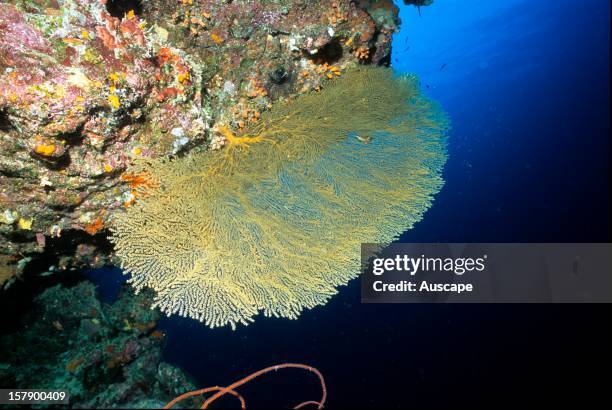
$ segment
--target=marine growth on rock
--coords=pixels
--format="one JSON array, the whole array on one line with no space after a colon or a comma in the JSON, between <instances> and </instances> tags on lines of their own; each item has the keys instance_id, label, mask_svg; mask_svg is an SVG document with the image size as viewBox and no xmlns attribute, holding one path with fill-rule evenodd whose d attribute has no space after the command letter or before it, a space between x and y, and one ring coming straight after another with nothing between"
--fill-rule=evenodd
<instances>
[{"instance_id":1,"label":"marine growth on rock","mask_svg":"<svg viewBox=\"0 0 612 410\"><path fill-rule=\"evenodd\" d=\"M389 68L356 68L333 80L323 90L275 104L271 110L263 113L259 122L237 134L222 125L217 129L227 141L224 148L169 161L149 161L136 166L132 172L148 176L151 181L146 195L124 213L117 214L112 229L116 251L135 289L151 288L156 292L155 303L164 313L196 318L211 327L249 323L258 314L296 319L304 309L325 304L341 285L358 275L360 244L364 242L388 243L418 222L443 184L441 174L446 158L446 134L448 123L444 113L432 102L419 94L417 80L410 76L396 77Z\"/></svg>"},{"instance_id":2,"label":"marine growth on rock","mask_svg":"<svg viewBox=\"0 0 612 410\"><path fill-rule=\"evenodd\" d=\"M0 256L9 258L0 278L8 288L17 280L29 280L22 272L40 264L43 271L65 271L72 268L99 267L115 260L106 239L112 215L136 201L134 187L141 179L125 171L135 160L161 158L223 147L224 140L210 128L220 122L234 129L246 129L279 99L291 98L319 89L354 65L389 64L392 38L399 25L398 9L391 0L228 1L216 0L172 1L162 0L0 0Z\"/></svg>"}]
</instances>

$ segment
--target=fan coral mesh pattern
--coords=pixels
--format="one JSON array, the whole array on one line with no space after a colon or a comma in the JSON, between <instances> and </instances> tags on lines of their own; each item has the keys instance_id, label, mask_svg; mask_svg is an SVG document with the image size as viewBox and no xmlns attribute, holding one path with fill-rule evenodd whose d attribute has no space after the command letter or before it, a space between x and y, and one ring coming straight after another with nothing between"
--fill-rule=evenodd
<instances>
[{"instance_id":1,"label":"fan coral mesh pattern","mask_svg":"<svg viewBox=\"0 0 612 410\"><path fill-rule=\"evenodd\" d=\"M441 173L446 157L447 119L434 103L419 95L416 78L409 76L397 77L386 68L358 68L337 79L322 91L277 104L252 128L239 136L220 126L228 144L222 151L211 151L176 160L139 164L135 172L146 172L156 182L148 195L115 219L113 240L125 271L132 274L130 281L136 289L153 288L156 293L155 305L168 315L176 314L197 319L212 327L250 323L260 310L267 316L297 318L302 310L326 303L339 287L357 275L360 267L360 243L365 242L390 242L420 219L443 184Z\"/></svg>"}]
</instances>

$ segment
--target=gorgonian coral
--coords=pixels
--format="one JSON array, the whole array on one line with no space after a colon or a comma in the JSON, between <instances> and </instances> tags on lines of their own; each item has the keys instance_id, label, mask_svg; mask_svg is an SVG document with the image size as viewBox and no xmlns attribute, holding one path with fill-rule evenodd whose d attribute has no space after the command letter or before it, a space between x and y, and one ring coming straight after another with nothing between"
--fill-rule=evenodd
<instances>
[{"instance_id":1,"label":"gorgonian coral","mask_svg":"<svg viewBox=\"0 0 612 410\"><path fill-rule=\"evenodd\" d=\"M113 236L117 253L135 289L152 288L156 291L155 305L165 312L195 318L212 327L250 322L260 310L267 316L296 318L303 309L323 304L336 292L336 288L357 275L360 267L360 243L365 242L387 243L419 221L443 183L441 172L446 159L445 138L448 122L436 105L419 94L416 79L410 76L396 77L390 69L365 67L349 71L321 91L276 104L257 124L239 135L224 127L218 127L227 140L225 148L170 161L141 164L133 172L147 172L155 182L147 194L114 221Z\"/></svg>"}]
</instances>

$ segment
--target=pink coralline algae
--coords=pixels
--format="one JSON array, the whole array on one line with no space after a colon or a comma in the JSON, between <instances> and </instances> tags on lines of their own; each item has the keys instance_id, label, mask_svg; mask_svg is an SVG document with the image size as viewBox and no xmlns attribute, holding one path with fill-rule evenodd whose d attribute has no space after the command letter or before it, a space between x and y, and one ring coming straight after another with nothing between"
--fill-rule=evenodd
<instances>
[{"instance_id":1,"label":"pink coralline algae","mask_svg":"<svg viewBox=\"0 0 612 410\"><path fill-rule=\"evenodd\" d=\"M77 229L91 234L91 225L98 220L105 222L114 209L122 208L130 198L130 190L122 186L119 176L135 158L165 156L177 152L177 137L169 131L181 127L181 146L205 141L208 122L206 111L202 107L195 65L183 58L183 53L166 44L152 32L147 33L146 23L137 16L129 13L120 19L110 15L102 2L94 0L68 1L40 1L0 4L0 237L0 253L11 254L37 252L40 248L36 235L59 236L64 232ZM171 54L172 59L161 64L159 54Z\"/></svg>"}]
</instances>

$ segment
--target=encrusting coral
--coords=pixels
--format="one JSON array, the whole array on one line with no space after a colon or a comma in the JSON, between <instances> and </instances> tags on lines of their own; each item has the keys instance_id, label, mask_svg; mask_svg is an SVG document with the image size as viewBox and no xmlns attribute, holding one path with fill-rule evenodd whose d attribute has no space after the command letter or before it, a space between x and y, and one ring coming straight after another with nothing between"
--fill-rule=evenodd
<instances>
[{"instance_id":1,"label":"encrusting coral","mask_svg":"<svg viewBox=\"0 0 612 410\"><path fill-rule=\"evenodd\" d=\"M156 292L155 304L165 313L195 318L212 327L250 323L260 310L267 316L297 318L303 309L323 304L337 292L336 288L359 274L360 244L364 242L388 243L419 220L443 184L441 174L446 158L446 134L448 122L443 112L433 103L419 94L417 80L410 76L397 77L387 68L362 67L350 70L321 90L276 104L249 128L236 134L221 125L217 129L227 142L222 150L205 152L170 161L151 161L135 166L133 173L146 172L153 181L133 207L115 217L112 239L125 272L132 274L130 282L136 289L151 288Z\"/></svg>"}]
</instances>

